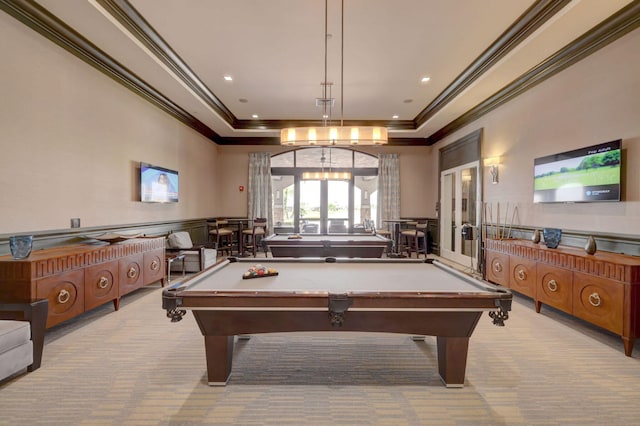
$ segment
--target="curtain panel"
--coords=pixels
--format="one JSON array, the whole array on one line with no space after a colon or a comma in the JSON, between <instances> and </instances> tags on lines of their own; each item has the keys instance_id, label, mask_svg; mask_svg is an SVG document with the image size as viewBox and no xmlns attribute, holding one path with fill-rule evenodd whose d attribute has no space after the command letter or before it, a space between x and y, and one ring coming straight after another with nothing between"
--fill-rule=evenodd
<instances>
[{"instance_id":1,"label":"curtain panel","mask_svg":"<svg viewBox=\"0 0 640 426\"><path fill-rule=\"evenodd\" d=\"M249 153L249 175L247 191L248 191L248 219L261 218L266 218L269 227L272 221L271 212L272 208L271 165L271 154L267 152L259 152L257 153Z\"/></svg>"},{"instance_id":2,"label":"curtain panel","mask_svg":"<svg viewBox=\"0 0 640 426\"><path fill-rule=\"evenodd\" d=\"M379 154L379 165L378 188L379 206L377 214L376 223L376 228L386 228L391 230L384 220L400 219L400 177L399 154Z\"/></svg>"}]
</instances>

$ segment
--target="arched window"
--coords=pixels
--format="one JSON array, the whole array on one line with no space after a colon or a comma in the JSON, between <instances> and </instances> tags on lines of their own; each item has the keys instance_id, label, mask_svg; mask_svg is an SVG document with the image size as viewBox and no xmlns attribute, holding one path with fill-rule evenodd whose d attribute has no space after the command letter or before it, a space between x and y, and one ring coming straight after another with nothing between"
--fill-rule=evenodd
<instances>
[{"instance_id":1,"label":"arched window","mask_svg":"<svg viewBox=\"0 0 640 426\"><path fill-rule=\"evenodd\" d=\"M296 149L272 156L271 161L273 213L274 232L279 233L340 233L365 232L365 221L376 218L377 195L378 158L374 155L344 148L322 147ZM320 178L303 178L304 172L329 172L349 172L350 179Z\"/></svg>"}]
</instances>

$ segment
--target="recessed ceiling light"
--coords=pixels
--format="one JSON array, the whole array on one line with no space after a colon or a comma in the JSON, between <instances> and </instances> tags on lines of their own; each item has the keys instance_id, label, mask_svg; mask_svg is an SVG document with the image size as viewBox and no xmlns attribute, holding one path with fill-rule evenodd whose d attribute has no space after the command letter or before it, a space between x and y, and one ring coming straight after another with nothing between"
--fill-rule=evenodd
<instances>
[{"instance_id":1,"label":"recessed ceiling light","mask_svg":"<svg viewBox=\"0 0 640 426\"><path fill-rule=\"evenodd\" d=\"M257 119L259 116L257 114L253 114L252 117L252 118Z\"/></svg>"},{"instance_id":2,"label":"recessed ceiling light","mask_svg":"<svg viewBox=\"0 0 640 426\"><path fill-rule=\"evenodd\" d=\"M233 80L232 76L228 75L225 75L224 78L225 81L231 81Z\"/></svg>"},{"instance_id":3,"label":"recessed ceiling light","mask_svg":"<svg viewBox=\"0 0 640 426\"><path fill-rule=\"evenodd\" d=\"M248 100L244 98L239 98L238 102L239 101L241 103L248 103Z\"/></svg>"},{"instance_id":4,"label":"recessed ceiling light","mask_svg":"<svg viewBox=\"0 0 640 426\"><path fill-rule=\"evenodd\" d=\"M430 77L426 76L425 76L421 78L421 82L424 83L425 83L430 81Z\"/></svg>"},{"instance_id":5,"label":"recessed ceiling light","mask_svg":"<svg viewBox=\"0 0 640 426\"><path fill-rule=\"evenodd\" d=\"M394 119L398 119L399 117L399 115L395 114L397 115L393 115L392 118Z\"/></svg>"},{"instance_id":6,"label":"recessed ceiling light","mask_svg":"<svg viewBox=\"0 0 640 426\"><path fill-rule=\"evenodd\" d=\"M406 99L402 101L405 103L412 103L413 101L413 99Z\"/></svg>"}]
</instances>

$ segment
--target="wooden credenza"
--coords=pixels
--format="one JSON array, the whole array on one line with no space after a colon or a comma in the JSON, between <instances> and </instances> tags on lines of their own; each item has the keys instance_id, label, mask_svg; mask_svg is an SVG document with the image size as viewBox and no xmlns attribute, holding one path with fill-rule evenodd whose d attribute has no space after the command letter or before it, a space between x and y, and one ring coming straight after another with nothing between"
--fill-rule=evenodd
<instances>
[{"instance_id":1,"label":"wooden credenza","mask_svg":"<svg viewBox=\"0 0 640 426\"><path fill-rule=\"evenodd\" d=\"M0 302L30 302L40 299L48 299L49 305L47 328L51 327L110 301L114 302L114 307L117 311L122 296L143 286L159 281L164 285L165 275L164 264L165 260L164 238L142 238L109 245L80 245L59 247L34 251L27 259L15 260L9 255L0 257Z\"/></svg>"},{"instance_id":2,"label":"wooden credenza","mask_svg":"<svg viewBox=\"0 0 640 426\"><path fill-rule=\"evenodd\" d=\"M496 284L503 285L534 299L536 312L540 312L542 304L549 305L621 336L623 341L625 355L631 356L635 340L640 333L640 258L626 255L604 252L588 255L583 249L561 246L555 249L549 249L543 244L537 244L526 240L512 239L497 240L487 239L485 245L486 279Z\"/></svg>"}]
</instances>

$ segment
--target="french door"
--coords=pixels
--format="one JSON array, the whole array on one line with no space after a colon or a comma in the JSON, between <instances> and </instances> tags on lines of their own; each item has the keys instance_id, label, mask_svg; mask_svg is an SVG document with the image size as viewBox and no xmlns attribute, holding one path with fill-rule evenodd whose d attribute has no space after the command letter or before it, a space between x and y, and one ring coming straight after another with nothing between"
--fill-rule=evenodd
<instances>
[{"instance_id":1,"label":"french door","mask_svg":"<svg viewBox=\"0 0 640 426\"><path fill-rule=\"evenodd\" d=\"M469 265L473 271L477 269L479 239L477 234L480 221L479 195L480 189L479 162L475 161L470 163L442 171L441 176L441 198L440 202L441 226L440 242L441 256L463 265Z\"/></svg>"},{"instance_id":2,"label":"french door","mask_svg":"<svg viewBox=\"0 0 640 426\"><path fill-rule=\"evenodd\" d=\"M351 227L352 219L351 211L350 182L342 180L300 180L299 224L299 232L308 234L347 233Z\"/></svg>"}]
</instances>

